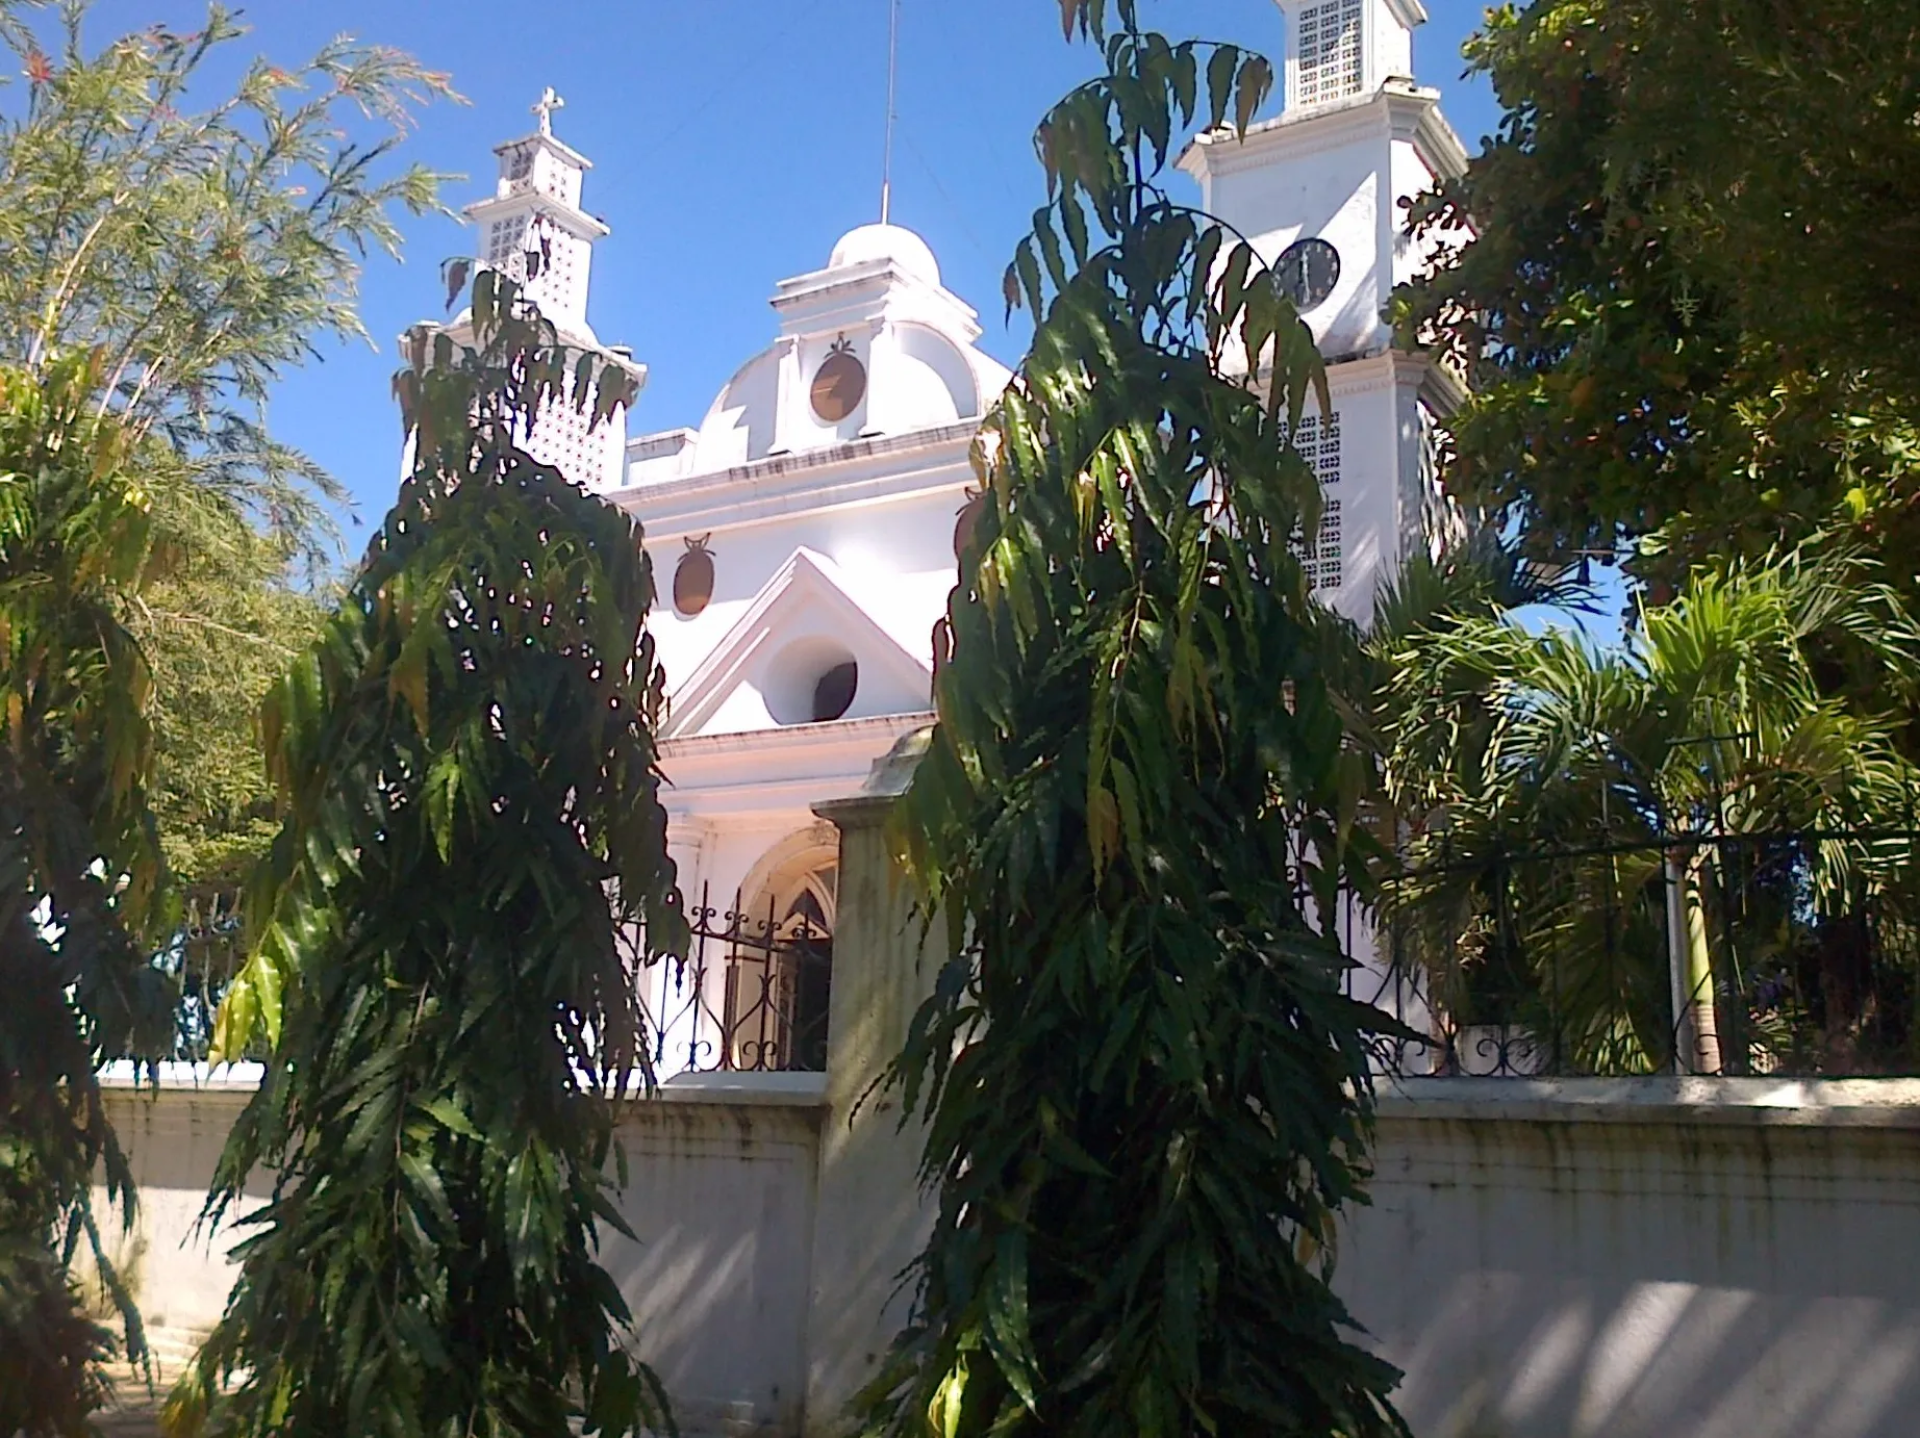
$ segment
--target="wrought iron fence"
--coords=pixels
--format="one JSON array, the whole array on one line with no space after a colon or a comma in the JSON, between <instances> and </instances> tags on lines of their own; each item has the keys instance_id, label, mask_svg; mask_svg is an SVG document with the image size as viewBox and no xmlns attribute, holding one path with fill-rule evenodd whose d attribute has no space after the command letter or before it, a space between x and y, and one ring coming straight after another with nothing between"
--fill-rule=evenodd
<instances>
[{"instance_id":1,"label":"wrought iron fence","mask_svg":"<svg viewBox=\"0 0 1920 1438\"><path fill-rule=\"evenodd\" d=\"M1496 1076L1607 1075L1672 1072L1742 1075L1920 1075L1920 828L1732 835L1668 835L1521 854L1492 846L1475 853L1449 852L1393 878L1377 910L1348 920L1349 993L1384 1008L1405 1030L1379 1041L1380 1066L1391 1073Z\"/></svg>"},{"instance_id":2,"label":"wrought iron fence","mask_svg":"<svg viewBox=\"0 0 1920 1438\"><path fill-rule=\"evenodd\" d=\"M748 913L738 894L729 908L716 908L703 887L699 903L688 910L693 939L686 959L671 962L649 1005L656 1033L656 1066L665 1074L692 1071L823 1072L825 1068L833 941L824 927L805 913L777 914L771 902L763 912Z\"/></svg>"}]
</instances>

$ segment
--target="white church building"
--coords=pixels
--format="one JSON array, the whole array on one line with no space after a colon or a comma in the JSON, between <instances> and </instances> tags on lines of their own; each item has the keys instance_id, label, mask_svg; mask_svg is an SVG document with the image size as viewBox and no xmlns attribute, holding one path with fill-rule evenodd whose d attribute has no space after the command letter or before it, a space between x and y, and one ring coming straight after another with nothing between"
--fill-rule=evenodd
<instances>
[{"instance_id":1,"label":"white church building","mask_svg":"<svg viewBox=\"0 0 1920 1438\"><path fill-rule=\"evenodd\" d=\"M955 530L973 481L967 453L977 427L1011 375L979 347L976 311L944 286L934 252L907 228L869 224L849 231L820 265L773 284L769 345L740 366L696 424L626 438L623 424L589 435L572 415L537 425L531 448L638 520L661 587L651 624L671 696L661 747L672 850L695 922L716 936L686 970L660 974L650 1000L665 1032L660 1068L810 1068L823 1047L835 895L836 837L812 806L855 793L898 740L931 722L932 635L956 579ZM1427 18L1419 0L1278 0L1287 53L1282 113L1248 131L1197 136L1179 163L1199 184L1204 206L1250 237L1293 293L1329 365L1332 413L1308 417L1296 437L1326 488L1325 520L1308 557L1322 598L1357 619L1369 610L1375 585L1435 531L1434 431L1460 396L1448 375L1394 346L1383 314L1390 292L1430 259L1405 236L1403 202L1464 169L1467 156L1432 92L1410 79L1413 29ZM602 345L586 320L591 250L607 228L580 208L587 159L553 137L549 90L534 134L500 146L496 195L468 208L482 233L481 261L521 278L571 342L603 349L644 379L628 351Z\"/></svg>"}]
</instances>

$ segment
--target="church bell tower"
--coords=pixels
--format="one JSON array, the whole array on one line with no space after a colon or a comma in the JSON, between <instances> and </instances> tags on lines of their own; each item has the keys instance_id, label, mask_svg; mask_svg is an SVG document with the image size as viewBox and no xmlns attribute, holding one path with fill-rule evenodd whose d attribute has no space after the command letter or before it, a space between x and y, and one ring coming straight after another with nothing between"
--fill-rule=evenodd
<instances>
[{"instance_id":1,"label":"church bell tower","mask_svg":"<svg viewBox=\"0 0 1920 1438\"><path fill-rule=\"evenodd\" d=\"M584 327L593 244L609 233L607 225L580 209L584 176L592 163L553 136L552 112L565 104L550 87L532 108L539 120L536 133L496 146L498 174L494 196L465 207L482 236L481 263L513 277L548 318L564 329Z\"/></svg>"},{"instance_id":2,"label":"church bell tower","mask_svg":"<svg viewBox=\"0 0 1920 1438\"><path fill-rule=\"evenodd\" d=\"M561 342L572 350L593 352L625 370L639 388L647 372L624 347L602 345L587 318L592 246L610 232L606 224L581 208L584 177L592 162L553 135L553 114L565 104L550 87L531 108L538 120L535 132L495 147L498 169L494 193L464 209L478 232L478 265L512 277L557 330ZM589 428L590 413L558 405L540 413L525 441L529 454L595 491L618 489L625 480L625 406L601 426ZM463 314L448 328L464 342L470 342L471 314Z\"/></svg>"},{"instance_id":3,"label":"church bell tower","mask_svg":"<svg viewBox=\"0 0 1920 1438\"><path fill-rule=\"evenodd\" d=\"M1466 167L1465 149L1439 109L1439 95L1412 80L1412 33L1427 17L1419 0L1276 0L1285 28L1284 106L1281 115L1250 127L1243 141L1228 130L1202 134L1180 162L1202 185L1204 207L1249 236L1307 322L1327 363L1333 406L1324 416L1310 403L1294 442L1320 475L1325 500L1322 525L1304 555L1321 598L1358 621L1370 615L1374 593L1410 554L1435 542L1447 521L1433 466L1437 428L1462 396L1457 381L1419 356L1396 350L1385 313L1393 288L1422 272L1432 259L1432 242L1417 243L1406 234L1406 202Z\"/></svg>"}]
</instances>

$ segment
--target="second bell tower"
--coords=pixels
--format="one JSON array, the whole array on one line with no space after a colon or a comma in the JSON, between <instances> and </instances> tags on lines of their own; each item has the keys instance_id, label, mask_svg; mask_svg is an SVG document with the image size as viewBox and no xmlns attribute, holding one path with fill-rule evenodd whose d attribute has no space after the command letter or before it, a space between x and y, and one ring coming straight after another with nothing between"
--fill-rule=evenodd
<instances>
[{"instance_id":1,"label":"second bell tower","mask_svg":"<svg viewBox=\"0 0 1920 1438\"><path fill-rule=\"evenodd\" d=\"M1433 243L1417 244L1407 236L1405 203L1466 167L1466 151L1439 109L1439 94L1412 81L1412 31L1427 18L1419 0L1278 0L1286 30L1285 105L1280 116L1251 126L1243 139L1226 130L1198 136L1180 162L1202 185L1204 208L1247 234L1294 301L1328 363L1333 409L1323 416L1310 408L1295 442L1319 473L1325 497L1322 525L1305 555L1321 597L1357 620L1370 614L1374 592L1410 554L1433 543L1447 521L1434 467L1438 427L1462 396L1457 382L1421 357L1394 349L1385 311L1393 289L1431 264Z\"/></svg>"}]
</instances>

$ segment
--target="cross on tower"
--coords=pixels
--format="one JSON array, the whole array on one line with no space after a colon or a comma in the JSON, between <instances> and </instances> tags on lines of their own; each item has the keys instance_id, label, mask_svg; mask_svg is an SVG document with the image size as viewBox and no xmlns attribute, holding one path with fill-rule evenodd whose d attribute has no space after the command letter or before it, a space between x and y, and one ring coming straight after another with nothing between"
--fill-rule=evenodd
<instances>
[{"instance_id":1,"label":"cross on tower","mask_svg":"<svg viewBox=\"0 0 1920 1438\"><path fill-rule=\"evenodd\" d=\"M550 138L552 134L552 111L563 108L566 103L562 97L558 96L552 86L547 86L540 99L529 109L538 117L539 133Z\"/></svg>"}]
</instances>

